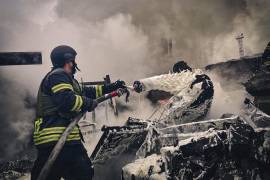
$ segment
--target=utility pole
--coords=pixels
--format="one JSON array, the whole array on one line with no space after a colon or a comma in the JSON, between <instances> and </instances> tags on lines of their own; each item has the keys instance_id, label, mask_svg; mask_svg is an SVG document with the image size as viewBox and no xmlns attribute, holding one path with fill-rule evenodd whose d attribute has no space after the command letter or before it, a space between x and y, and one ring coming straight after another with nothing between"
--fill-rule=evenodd
<instances>
[{"instance_id":1,"label":"utility pole","mask_svg":"<svg viewBox=\"0 0 270 180\"><path fill-rule=\"evenodd\" d=\"M244 56L244 50L243 41L244 37L243 33L240 33L237 37L236 35L236 39L238 43L239 47L239 52L240 58L243 58Z\"/></svg>"}]
</instances>

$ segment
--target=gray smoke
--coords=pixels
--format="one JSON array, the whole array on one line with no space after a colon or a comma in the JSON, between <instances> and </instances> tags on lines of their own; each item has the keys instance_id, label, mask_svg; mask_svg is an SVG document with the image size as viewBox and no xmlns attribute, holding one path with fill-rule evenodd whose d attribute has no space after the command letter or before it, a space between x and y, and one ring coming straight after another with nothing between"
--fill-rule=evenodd
<instances>
[{"instance_id":1,"label":"gray smoke","mask_svg":"<svg viewBox=\"0 0 270 180\"><path fill-rule=\"evenodd\" d=\"M57 11L60 17L65 18L78 24L78 26L84 23L103 21L118 14L130 15L132 19L132 23L143 31L149 39L149 50L148 54L151 60L145 63L154 66L154 72L164 70L164 65L160 67L160 63L167 64L163 61L169 61L173 62L176 60L166 57L160 58L161 46L162 39L172 39L174 47L173 50L174 57L180 57L188 61L195 66L203 66L207 63L212 63L222 59L234 57L238 57L237 44L234 38L236 34L242 32L246 35L245 46L247 53L254 53L262 50L268 41L270 24L269 19L270 2L266 0L253 1L251 0L207 0L203 1L197 0L171 0L165 1L161 0L147 1L143 0L131 1L122 0L112 1L105 0L101 1L95 0L86 1L66 0L61 0L57 7Z\"/></svg>"},{"instance_id":2,"label":"gray smoke","mask_svg":"<svg viewBox=\"0 0 270 180\"><path fill-rule=\"evenodd\" d=\"M0 113L0 120L1 124L0 129L0 139L1 143L0 154L0 162L9 159L14 159L19 158L17 155L22 152L29 148L31 132L33 124L34 113L33 108L33 100L31 96L27 90L23 88L20 88L20 84L15 85L14 81L6 79L0 72L0 92L1 96L0 105L1 108Z\"/></svg>"},{"instance_id":3,"label":"gray smoke","mask_svg":"<svg viewBox=\"0 0 270 180\"><path fill-rule=\"evenodd\" d=\"M106 74L110 74L113 80L120 78L130 83L134 80L168 71L177 58L182 58L189 62L193 67L201 67L207 64L238 56L238 48L235 39L235 35L242 31L245 35L245 51L250 54L262 51L268 41L270 24L270 1L266 0L255 1L251 0L165 0L112 0L85 0L81 1L71 0L49 0L45 1L39 0L0 0L0 51L42 51L44 64L40 66L25 66L1 67L0 101L1 107L1 127L0 138L5 144L0 146L1 158L12 156L22 149L16 146L24 147L24 143L29 141L28 135L32 129L32 111L25 108L24 98L28 91L35 96L41 79L50 68L49 53L52 48L60 44L72 45L78 52L78 63L83 73L78 74L78 80L82 75L85 81L101 80ZM173 48L171 56L165 55L163 46L166 41L172 39Z\"/></svg>"}]
</instances>

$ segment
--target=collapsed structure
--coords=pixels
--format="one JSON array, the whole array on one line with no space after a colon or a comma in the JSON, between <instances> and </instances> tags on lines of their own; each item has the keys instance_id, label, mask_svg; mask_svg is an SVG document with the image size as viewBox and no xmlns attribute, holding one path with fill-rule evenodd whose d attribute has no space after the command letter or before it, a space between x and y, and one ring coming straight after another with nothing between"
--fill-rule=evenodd
<instances>
[{"instance_id":1,"label":"collapsed structure","mask_svg":"<svg viewBox=\"0 0 270 180\"><path fill-rule=\"evenodd\" d=\"M219 119L208 120L165 127L155 122L142 120L133 118L129 118L125 126L103 127L103 134L91 156L91 158L95 166L95 176L99 179L105 179L109 177L112 179L123 179L127 180L142 179L227 179L238 178L257 179L255 178L266 179L270 176L269 172L270 158L270 117L264 113L249 105L242 116L232 115L228 114ZM13 179L21 176L30 170L33 162L29 160L9 162L1 165L1 177Z\"/></svg>"},{"instance_id":2,"label":"collapsed structure","mask_svg":"<svg viewBox=\"0 0 270 180\"><path fill-rule=\"evenodd\" d=\"M124 180L145 179L223 179L244 178L251 179L255 178L265 179L270 176L269 172L270 158L270 117L262 112L254 109L254 107L247 107L246 111L242 116L230 115L225 115L220 119L209 120L178 125L166 127L161 126L153 122L130 118L125 126L121 127L104 127L104 133L91 157L97 170L97 176L101 179L108 177L113 177L113 179L120 179L120 174Z\"/></svg>"},{"instance_id":3,"label":"collapsed structure","mask_svg":"<svg viewBox=\"0 0 270 180\"><path fill-rule=\"evenodd\" d=\"M179 120L177 125L172 125L170 116L164 116L169 121L153 121L130 118L124 127L110 127L104 128L104 133L93 154L92 159L95 164L98 164L97 169L101 169L110 172L110 177L114 179L120 179L120 173L122 179L128 180L151 179L155 180L168 179L239 179L268 179L270 175L270 116L259 110L250 101L246 100L246 104L243 112L239 112L240 115L225 114L219 119L205 120L188 118L193 116L187 116L188 123L182 120L183 116L178 116ZM243 77L247 79L236 78L235 81L245 82L251 78L245 85L249 93L251 89L260 89L264 90L268 88L256 87L268 79L265 74L260 76L260 81L254 81L251 77L254 75L250 72ZM142 80L146 85L146 89L151 89L153 84L162 90L166 90L166 83L164 84L160 78L170 79L176 79L173 76L168 78L163 75L149 80ZM185 102L185 98L176 98L168 103L178 104L178 107L168 106L168 112L178 113L178 109L182 110L186 108L185 103L193 101L191 100ZM167 87L174 86L173 89L177 91L176 81L174 80ZM99 179L106 179L108 176L104 174L98 174ZM181 97L181 93L168 90L170 94L176 94ZM199 93L187 92L193 95L189 97L196 98ZM113 162L117 161L122 168L117 169ZM186 82L182 84L183 89L189 90ZM243 63L248 66L243 59L239 63ZM107 159L104 165L101 160ZM237 70L229 72L237 74ZM250 68L254 68L252 61ZM269 94L262 94L263 97ZM205 105L205 109L210 108ZM109 171L105 170L109 167ZM158 84L155 84L155 79Z\"/></svg>"},{"instance_id":4,"label":"collapsed structure","mask_svg":"<svg viewBox=\"0 0 270 180\"><path fill-rule=\"evenodd\" d=\"M241 115L224 114L220 119L212 119L210 120L200 119L196 122L191 121L185 121L175 124L165 120L170 113L164 115L164 121L156 120L129 118L124 126L102 127L103 133L92 154L91 158L95 167L95 176L98 179L123 179L127 180L150 179L231 179L239 178L250 179L266 179L270 176L269 172L270 158L270 117L266 114L248 103ZM32 160L24 160L5 163L0 165L0 178L10 178L19 177L31 170ZM173 89L168 92L170 98L176 95L180 97L190 88L185 81L181 84L178 76L171 74L164 77L167 84ZM185 101L180 101L184 98L174 98L173 101L166 101L167 105L172 102L179 106L172 111L171 106L166 107L167 112L176 112L183 109L183 105L193 100ZM197 98L200 93L200 88L195 88L189 93L193 94L192 98ZM180 95L177 89L181 87L185 87ZM159 88L164 91L170 88L165 89ZM161 83L159 87L164 87ZM207 106L201 106L207 109ZM237 80L242 81L239 77Z\"/></svg>"}]
</instances>

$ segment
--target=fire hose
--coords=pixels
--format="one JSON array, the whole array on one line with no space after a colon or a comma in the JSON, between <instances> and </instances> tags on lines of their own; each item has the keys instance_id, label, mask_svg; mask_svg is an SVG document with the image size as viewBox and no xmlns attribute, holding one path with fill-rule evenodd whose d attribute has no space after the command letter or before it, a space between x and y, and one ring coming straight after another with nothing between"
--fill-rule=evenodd
<instances>
[{"instance_id":1,"label":"fire hose","mask_svg":"<svg viewBox=\"0 0 270 180\"><path fill-rule=\"evenodd\" d=\"M63 147L68 137L74 128L86 112L80 112L71 122L65 130L56 144L51 152L49 157L42 169L37 179L38 180L46 180L47 177L55 161ZM96 99L96 100L98 104L103 102L109 99L117 96L119 97L126 93L126 101L128 100L129 92L127 89L119 89L116 91L114 91L108 94L106 94Z\"/></svg>"}]
</instances>

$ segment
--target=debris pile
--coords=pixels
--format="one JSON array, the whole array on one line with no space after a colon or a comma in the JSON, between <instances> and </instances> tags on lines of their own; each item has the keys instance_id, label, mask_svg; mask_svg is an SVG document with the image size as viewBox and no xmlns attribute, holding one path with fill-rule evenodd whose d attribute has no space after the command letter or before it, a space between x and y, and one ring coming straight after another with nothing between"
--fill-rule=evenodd
<instances>
[{"instance_id":1,"label":"debris pile","mask_svg":"<svg viewBox=\"0 0 270 180\"><path fill-rule=\"evenodd\" d=\"M256 106L266 113L269 114L270 114L270 89L269 85L270 79L270 73L268 72L260 71L262 72L257 73L245 83L246 91L254 97L254 101Z\"/></svg>"},{"instance_id":2,"label":"debris pile","mask_svg":"<svg viewBox=\"0 0 270 180\"><path fill-rule=\"evenodd\" d=\"M269 145L270 139L269 140L270 131L264 131L264 130L256 132L252 127L239 121L232 124L226 124L226 130L222 131L214 131L205 133L205 135L200 137L192 138L186 141L180 142L179 145L172 150L163 149L163 155L167 161L166 160L168 175L169 179L215 179L234 179L238 178L251 179L265 179L269 177L270 163Z\"/></svg>"},{"instance_id":3,"label":"debris pile","mask_svg":"<svg viewBox=\"0 0 270 180\"><path fill-rule=\"evenodd\" d=\"M125 126L121 126L105 127L105 125L102 129L103 133L93 152L92 153L90 158L95 167L95 177L99 177L99 179L120 179L121 175L121 170L123 166L129 163L133 162L134 159L136 159L136 153L140 148L145 141L148 133L147 123L139 123L139 120L135 119L133 121L130 119Z\"/></svg>"},{"instance_id":4,"label":"debris pile","mask_svg":"<svg viewBox=\"0 0 270 180\"><path fill-rule=\"evenodd\" d=\"M262 63L262 53L258 53L260 54L255 54L251 56L247 56L243 58L239 59L237 59L227 60L227 61L214 64L206 65L205 70L212 72L219 76L222 80L220 83L224 86L228 85L232 83L236 83L241 84L246 81L250 79L253 75L253 74L258 72L261 67Z\"/></svg>"},{"instance_id":5,"label":"debris pile","mask_svg":"<svg viewBox=\"0 0 270 180\"><path fill-rule=\"evenodd\" d=\"M0 164L0 179L16 179L20 177L26 175L24 174L29 173L32 167L34 162L30 160L17 160L15 161L11 161L3 163Z\"/></svg>"},{"instance_id":6,"label":"debris pile","mask_svg":"<svg viewBox=\"0 0 270 180\"><path fill-rule=\"evenodd\" d=\"M123 167L123 179L141 179L145 178L154 179L232 179L236 178L253 179L259 178L261 179L265 179L270 176L270 129L254 129L239 117L232 122L224 121L218 122L224 126L219 130L209 126L209 130L199 133L194 133L194 136L182 140L175 146L167 146L160 149L160 153L155 155L156 163L151 162L148 167L144 166L135 166L140 162L144 161L149 162L153 155L136 161ZM143 178L142 176L143 172L147 172ZM159 169L159 171L153 171L153 169ZM158 163L159 167L156 167ZM182 138L184 137L182 133Z\"/></svg>"},{"instance_id":7,"label":"debris pile","mask_svg":"<svg viewBox=\"0 0 270 180\"><path fill-rule=\"evenodd\" d=\"M153 120L144 120L133 118L129 118L125 126L104 127L102 136L91 157L94 164L97 177L101 179L105 179L109 177L119 180L121 175L124 180L145 179L209 179L213 178L217 179L230 178L248 178L258 177L262 179L269 177L270 147L270 116L257 109L252 104L247 104L240 116L231 114L225 114L219 119L215 119L172 125L171 124Z\"/></svg>"},{"instance_id":8,"label":"debris pile","mask_svg":"<svg viewBox=\"0 0 270 180\"><path fill-rule=\"evenodd\" d=\"M250 103L240 115L225 114L219 119L202 120L197 118L209 110L212 99L210 99L197 108L191 109L190 105L200 94L202 90L199 83L190 89L189 82L194 80L196 73L201 74L195 70L194 74L191 72L184 74L168 74L142 80L145 90L153 90L148 95L155 97L157 93L166 102L164 109L159 119L145 120L130 118L124 126L102 127L103 134L91 155L91 159L95 167L95 177L100 180L105 179L115 179L130 180L149 179L153 180L178 179L184 180L189 179L266 179L270 178L270 116L259 110ZM0 179L16 179L29 172L33 164L32 160L20 160L0 164ZM257 84L264 84L265 80L253 78L246 85L247 91L251 94L255 96L249 89L256 90L261 93L262 91ZM155 102L161 99L156 97ZM245 79L250 78L250 74Z\"/></svg>"}]
</instances>

